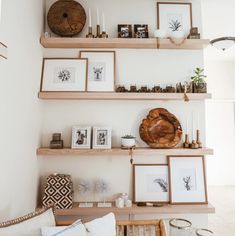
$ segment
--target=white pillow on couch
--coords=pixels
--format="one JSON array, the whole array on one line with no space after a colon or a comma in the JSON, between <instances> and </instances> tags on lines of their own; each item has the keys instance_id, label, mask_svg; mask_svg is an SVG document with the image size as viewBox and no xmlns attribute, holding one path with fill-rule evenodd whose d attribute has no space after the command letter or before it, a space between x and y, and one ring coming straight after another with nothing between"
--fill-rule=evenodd
<instances>
[{"instance_id":1,"label":"white pillow on couch","mask_svg":"<svg viewBox=\"0 0 235 236\"><path fill-rule=\"evenodd\" d=\"M43 226L47 226L52 227L50 226L55 226L55 220L53 212L53 208L52 207L50 208L45 208L41 210L34 212L22 217L9 221L1 223L0 224L0 236L41 236L41 227Z\"/></svg>"}]
</instances>

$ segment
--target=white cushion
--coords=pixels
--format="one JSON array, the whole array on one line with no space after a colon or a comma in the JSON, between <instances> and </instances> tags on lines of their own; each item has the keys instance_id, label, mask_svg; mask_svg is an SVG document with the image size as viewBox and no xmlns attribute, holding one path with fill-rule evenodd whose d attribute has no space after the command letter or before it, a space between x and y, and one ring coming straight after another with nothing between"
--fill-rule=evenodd
<instances>
[{"instance_id":1,"label":"white cushion","mask_svg":"<svg viewBox=\"0 0 235 236\"><path fill-rule=\"evenodd\" d=\"M55 220L52 208L44 210L42 210L14 220L6 222L0 224L0 236L41 236L41 227L44 226L55 226Z\"/></svg>"},{"instance_id":2,"label":"white cushion","mask_svg":"<svg viewBox=\"0 0 235 236\"><path fill-rule=\"evenodd\" d=\"M87 236L85 227L84 226L81 222L80 220L78 221L77 221L73 224L67 227L60 227L62 226L56 227L42 227L41 231L42 235L43 236L78 236Z\"/></svg>"},{"instance_id":3,"label":"white cushion","mask_svg":"<svg viewBox=\"0 0 235 236\"><path fill-rule=\"evenodd\" d=\"M85 223L85 226L87 231L87 235L90 236L116 236L116 222L115 217L113 213L111 213L101 218L99 218L87 223Z\"/></svg>"}]
</instances>

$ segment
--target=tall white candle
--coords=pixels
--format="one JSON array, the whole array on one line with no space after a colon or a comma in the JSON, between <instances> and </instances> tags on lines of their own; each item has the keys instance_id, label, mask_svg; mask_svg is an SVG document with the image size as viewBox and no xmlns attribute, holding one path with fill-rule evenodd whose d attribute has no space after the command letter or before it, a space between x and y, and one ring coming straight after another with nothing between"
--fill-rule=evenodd
<instances>
[{"instance_id":1,"label":"tall white candle","mask_svg":"<svg viewBox=\"0 0 235 236\"><path fill-rule=\"evenodd\" d=\"M97 25L100 25L99 10L99 8L97 8Z\"/></svg>"},{"instance_id":2,"label":"tall white candle","mask_svg":"<svg viewBox=\"0 0 235 236\"><path fill-rule=\"evenodd\" d=\"M199 125L200 122L199 119L199 115L197 115L197 130L199 130L200 123Z\"/></svg>"},{"instance_id":3,"label":"tall white candle","mask_svg":"<svg viewBox=\"0 0 235 236\"><path fill-rule=\"evenodd\" d=\"M1 22L1 18L2 6L2 0L0 0L0 24Z\"/></svg>"},{"instance_id":4,"label":"tall white candle","mask_svg":"<svg viewBox=\"0 0 235 236\"><path fill-rule=\"evenodd\" d=\"M92 27L91 18L91 9L89 7L89 27Z\"/></svg>"},{"instance_id":5,"label":"tall white candle","mask_svg":"<svg viewBox=\"0 0 235 236\"><path fill-rule=\"evenodd\" d=\"M103 30L101 31L106 32L106 31L105 27L106 29L105 24L105 17L104 13L102 14L103 18Z\"/></svg>"},{"instance_id":6,"label":"tall white candle","mask_svg":"<svg viewBox=\"0 0 235 236\"><path fill-rule=\"evenodd\" d=\"M186 122L186 134L188 134L188 117L187 115Z\"/></svg>"},{"instance_id":7,"label":"tall white candle","mask_svg":"<svg viewBox=\"0 0 235 236\"><path fill-rule=\"evenodd\" d=\"M192 140L194 140L194 113L192 111Z\"/></svg>"}]
</instances>

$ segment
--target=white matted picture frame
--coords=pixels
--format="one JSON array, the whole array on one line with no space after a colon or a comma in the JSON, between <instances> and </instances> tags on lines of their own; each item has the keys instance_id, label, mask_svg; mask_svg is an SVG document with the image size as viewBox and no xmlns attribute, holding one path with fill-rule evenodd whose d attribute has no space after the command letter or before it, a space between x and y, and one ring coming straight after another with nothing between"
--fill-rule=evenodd
<instances>
[{"instance_id":1,"label":"white matted picture frame","mask_svg":"<svg viewBox=\"0 0 235 236\"><path fill-rule=\"evenodd\" d=\"M116 55L115 51L80 51L80 58L87 58L88 60L88 68L87 87L87 91L90 92L114 92L115 90L116 64Z\"/></svg>"},{"instance_id":2,"label":"white matted picture frame","mask_svg":"<svg viewBox=\"0 0 235 236\"><path fill-rule=\"evenodd\" d=\"M95 126L97 127L93 127L93 146L92 144L93 149L111 149L112 145L112 131L111 127L105 127L99 126L101 127Z\"/></svg>"},{"instance_id":3,"label":"white matted picture frame","mask_svg":"<svg viewBox=\"0 0 235 236\"><path fill-rule=\"evenodd\" d=\"M207 188L205 170L205 162L203 156L168 156L169 175L170 191L170 204L208 204L207 193Z\"/></svg>"},{"instance_id":4,"label":"white matted picture frame","mask_svg":"<svg viewBox=\"0 0 235 236\"><path fill-rule=\"evenodd\" d=\"M91 127L89 126L73 126L72 129L72 143L71 148L74 149L90 149L91 147Z\"/></svg>"},{"instance_id":5,"label":"white matted picture frame","mask_svg":"<svg viewBox=\"0 0 235 236\"><path fill-rule=\"evenodd\" d=\"M44 58L43 61L42 71L41 88L42 92L62 91L69 92L69 91L84 92L86 91L87 85L88 61L87 59L71 58Z\"/></svg>"},{"instance_id":6,"label":"white matted picture frame","mask_svg":"<svg viewBox=\"0 0 235 236\"><path fill-rule=\"evenodd\" d=\"M135 164L133 168L134 168L134 174L133 178L134 182L133 184L134 188L134 201L137 202L141 202L164 203L169 203L169 193L168 170L168 165L164 164Z\"/></svg>"},{"instance_id":7,"label":"white matted picture frame","mask_svg":"<svg viewBox=\"0 0 235 236\"><path fill-rule=\"evenodd\" d=\"M189 34L190 30L191 29L193 24L192 21L192 3L188 2L157 2L157 28L165 31L170 33L173 32L184 32L185 34Z\"/></svg>"}]
</instances>

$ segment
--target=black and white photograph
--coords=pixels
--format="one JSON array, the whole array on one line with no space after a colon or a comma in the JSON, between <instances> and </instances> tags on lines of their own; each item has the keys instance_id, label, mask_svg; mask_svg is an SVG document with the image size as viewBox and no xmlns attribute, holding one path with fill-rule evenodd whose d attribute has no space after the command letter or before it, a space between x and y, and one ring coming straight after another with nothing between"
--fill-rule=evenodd
<instances>
[{"instance_id":1,"label":"black and white photograph","mask_svg":"<svg viewBox=\"0 0 235 236\"><path fill-rule=\"evenodd\" d=\"M118 38L132 38L132 25L128 24L124 25L125 24L119 24L118 27Z\"/></svg>"},{"instance_id":2,"label":"black and white photograph","mask_svg":"<svg viewBox=\"0 0 235 236\"><path fill-rule=\"evenodd\" d=\"M194 204L207 204L207 194L205 174L205 165L203 156L168 156L169 173L170 179L169 178L170 192L170 199L172 204L183 204L187 203Z\"/></svg>"},{"instance_id":3,"label":"black and white photograph","mask_svg":"<svg viewBox=\"0 0 235 236\"><path fill-rule=\"evenodd\" d=\"M115 82L116 76L115 71L115 59L116 55L115 51L80 51L80 58L87 58L89 63L88 64L88 74L87 87L87 91L92 92L114 92L115 90Z\"/></svg>"},{"instance_id":4,"label":"black and white photograph","mask_svg":"<svg viewBox=\"0 0 235 236\"><path fill-rule=\"evenodd\" d=\"M136 24L138 25L134 25L134 34L135 38L149 38L148 25L144 24L146 25L142 25Z\"/></svg>"},{"instance_id":5,"label":"black and white photograph","mask_svg":"<svg viewBox=\"0 0 235 236\"><path fill-rule=\"evenodd\" d=\"M157 5L157 28L165 31L169 33L170 34L173 32L181 32L185 33L185 35L189 34L190 30L192 27L192 5L191 3L183 2L158 2Z\"/></svg>"},{"instance_id":6,"label":"black and white photograph","mask_svg":"<svg viewBox=\"0 0 235 236\"><path fill-rule=\"evenodd\" d=\"M87 88L87 81L88 59L76 59L78 58L70 59L47 58L44 58L43 63L42 77L41 84L41 91L65 91L84 92Z\"/></svg>"},{"instance_id":7,"label":"black and white photograph","mask_svg":"<svg viewBox=\"0 0 235 236\"><path fill-rule=\"evenodd\" d=\"M72 128L72 148L75 149L80 149L78 148L85 149L90 149L91 147L91 127L75 126L73 127Z\"/></svg>"},{"instance_id":8,"label":"black and white photograph","mask_svg":"<svg viewBox=\"0 0 235 236\"><path fill-rule=\"evenodd\" d=\"M168 172L168 166L164 164L154 165L142 164L134 165L134 188L135 202L169 202L169 193Z\"/></svg>"},{"instance_id":9,"label":"black and white photograph","mask_svg":"<svg viewBox=\"0 0 235 236\"><path fill-rule=\"evenodd\" d=\"M93 127L93 149L111 149L111 133L111 128L109 127Z\"/></svg>"}]
</instances>

